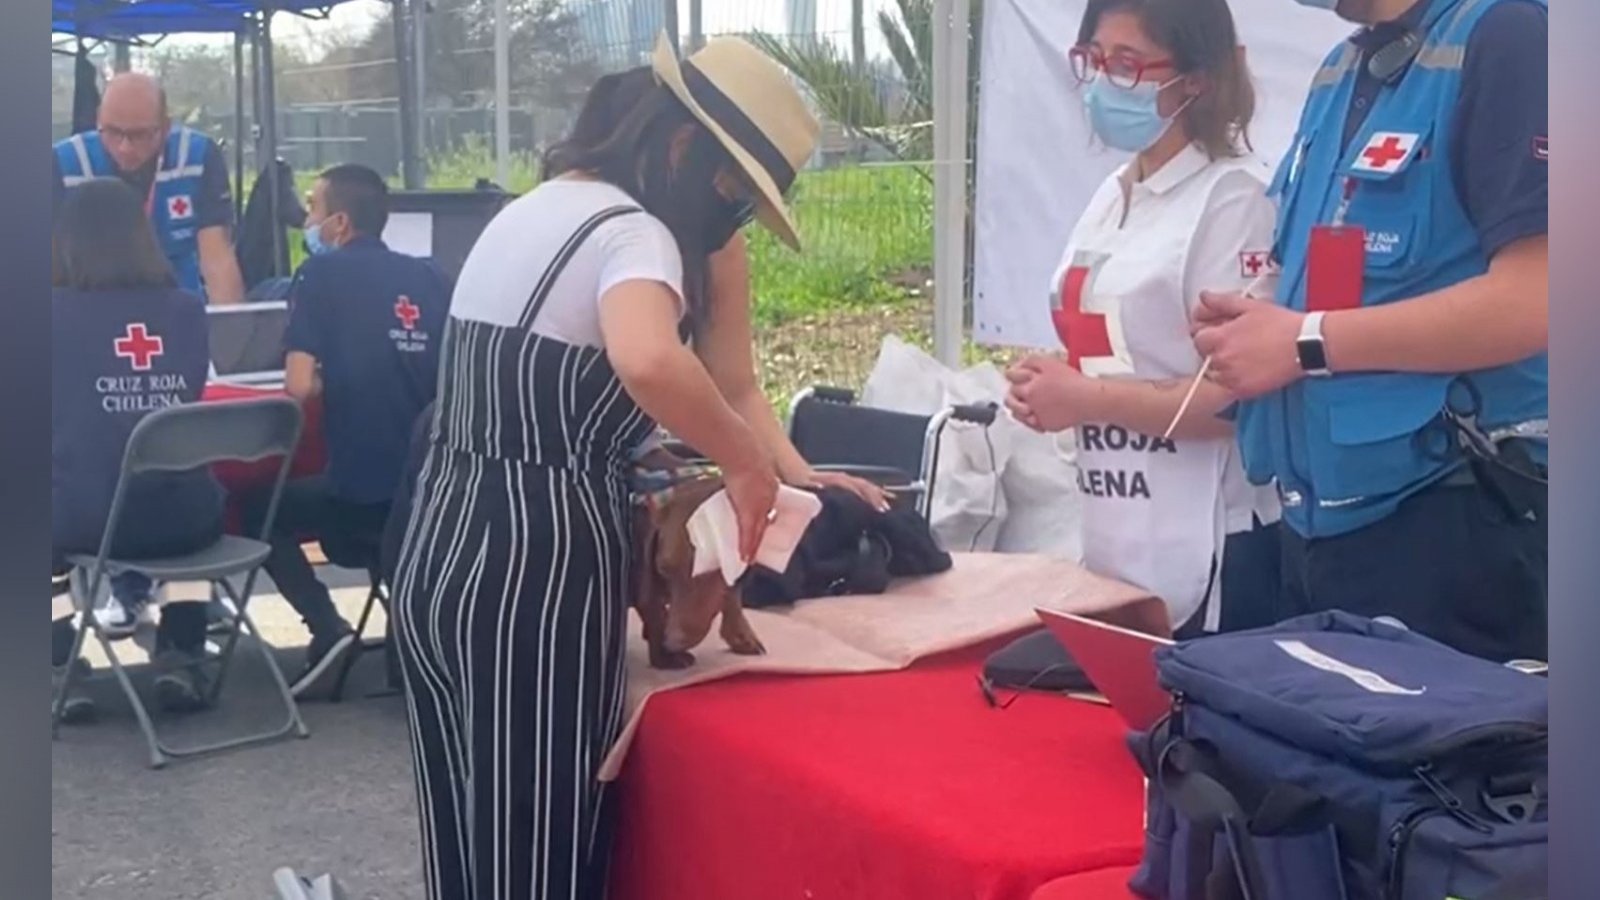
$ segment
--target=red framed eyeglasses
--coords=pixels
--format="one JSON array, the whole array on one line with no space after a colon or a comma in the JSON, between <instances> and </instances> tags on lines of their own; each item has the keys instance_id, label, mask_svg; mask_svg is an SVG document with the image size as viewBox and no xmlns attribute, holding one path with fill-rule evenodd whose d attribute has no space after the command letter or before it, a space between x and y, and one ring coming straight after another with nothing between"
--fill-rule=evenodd
<instances>
[{"instance_id":1,"label":"red framed eyeglasses","mask_svg":"<svg viewBox=\"0 0 1600 900\"><path fill-rule=\"evenodd\" d=\"M1100 49L1091 45L1076 45L1067 52L1073 73L1079 84L1092 83L1102 72L1113 86L1124 88L1132 88L1163 71L1175 71L1174 62L1170 59L1142 60L1127 54L1113 54L1108 56Z\"/></svg>"}]
</instances>

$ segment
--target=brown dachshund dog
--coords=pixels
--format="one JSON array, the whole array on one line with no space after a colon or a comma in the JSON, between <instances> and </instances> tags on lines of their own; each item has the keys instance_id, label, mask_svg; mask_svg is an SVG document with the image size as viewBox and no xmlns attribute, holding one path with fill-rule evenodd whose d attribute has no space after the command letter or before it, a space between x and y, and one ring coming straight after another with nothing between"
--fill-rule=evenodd
<instances>
[{"instance_id":1,"label":"brown dachshund dog","mask_svg":"<svg viewBox=\"0 0 1600 900\"><path fill-rule=\"evenodd\" d=\"M699 506L723 487L720 476L707 475L677 484L661 502L643 505L634 510L637 554L634 602L641 618L651 666L658 669L683 669L695 662L691 650L705 640L716 617L721 614L720 636L732 652L743 655L761 655L765 650L744 614L739 585L727 586L719 569L696 577L693 573L694 549L687 534L687 522Z\"/></svg>"}]
</instances>

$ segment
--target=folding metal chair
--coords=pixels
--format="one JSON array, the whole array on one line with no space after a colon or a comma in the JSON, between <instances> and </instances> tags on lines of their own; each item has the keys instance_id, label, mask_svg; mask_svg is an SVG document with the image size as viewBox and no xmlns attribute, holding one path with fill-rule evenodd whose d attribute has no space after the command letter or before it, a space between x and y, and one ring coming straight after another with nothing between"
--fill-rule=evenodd
<instances>
[{"instance_id":1,"label":"folding metal chair","mask_svg":"<svg viewBox=\"0 0 1600 900\"><path fill-rule=\"evenodd\" d=\"M381 603L387 612L389 596L387 582L382 573L380 561L380 535L372 535L370 540L363 538L327 538L319 541L328 563L339 567L364 571L368 574L370 587L362 610L354 627L360 644L357 651L346 656L334 685L329 699L334 702L342 700L347 680L357 661L367 651L376 649L392 652L387 634L380 638L366 638L366 628L374 607ZM374 696L387 696L398 686L391 683L388 690L377 692Z\"/></svg>"},{"instance_id":2,"label":"folding metal chair","mask_svg":"<svg viewBox=\"0 0 1600 900\"><path fill-rule=\"evenodd\" d=\"M797 392L790 404L789 436L798 451L816 470L847 472L891 488L898 499L909 498L923 518L929 517L943 434L951 420L987 426L995 420L996 407L989 405L957 405L930 415L919 415L857 405L854 392L844 388L816 386Z\"/></svg>"},{"instance_id":3,"label":"folding metal chair","mask_svg":"<svg viewBox=\"0 0 1600 900\"><path fill-rule=\"evenodd\" d=\"M71 659L79 658L87 632L93 630L134 710L149 747L152 768L161 768L169 761L294 735L310 736L270 648L248 615L247 606L257 575L270 550L267 540L302 427L301 409L286 396L170 407L150 414L135 427L125 450L121 473L98 554L67 557L73 568L73 599L79 622ZM270 731L186 748L172 748L159 739L150 716L107 635L92 614L93 600L108 577L125 572L141 573L155 582L207 582L223 591L235 606L233 626L219 654L205 663L218 665L207 702L215 704L242 633L247 630L258 648L288 713L283 725ZM130 480L145 473L189 471L224 461L256 462L274 457L282 458L259 539L226 535L201 551L178 557L138 560L115 559L110 552L119 528L138 528L138 521L123 522L123 505ZM77 674L71 667L57 689L52 711L52 738L58 733L61 711ZM242 588L236 592L229 579L243 575Z\"/></svg>"}]
</instances>

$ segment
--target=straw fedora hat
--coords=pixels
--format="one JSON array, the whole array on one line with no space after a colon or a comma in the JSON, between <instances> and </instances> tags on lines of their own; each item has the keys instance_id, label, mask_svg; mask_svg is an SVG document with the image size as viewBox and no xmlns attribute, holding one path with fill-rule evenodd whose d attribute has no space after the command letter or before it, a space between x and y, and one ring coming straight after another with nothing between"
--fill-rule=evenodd
<instances>
[{"instance_id":1,"label":"straw fedora hat","mask_svg":"<svg viewBox=\"0 0 1600 900\"><path fill-rule=\"evenodd\" d=\"M726 148L757 192L755 217L790 247L799 251L801 242L784 198L799 170L813 155L821 127L781 67L747 41L730 37L714 38L681 64L664 32L653 55L654 74Z\"/></svg>"}]
</instances>

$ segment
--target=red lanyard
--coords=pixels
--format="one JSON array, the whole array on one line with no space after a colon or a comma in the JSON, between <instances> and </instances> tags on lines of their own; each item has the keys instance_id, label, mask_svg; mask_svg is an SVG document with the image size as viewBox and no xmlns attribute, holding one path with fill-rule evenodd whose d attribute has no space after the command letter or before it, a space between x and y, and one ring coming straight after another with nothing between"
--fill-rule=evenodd
<instances>
[{"instance_id":1,"label":"red lanyard","mask_svg":"<svg viewBox=\"0 0 1600 900\"><path fill-rule=\"evenodd\" d=\"M151 179L144 205L144 209L147 219L153 217L153 205L156 186L164 161L164 150L157 155L155 166L152 172Z\"/></svg>"}]
</instances>

